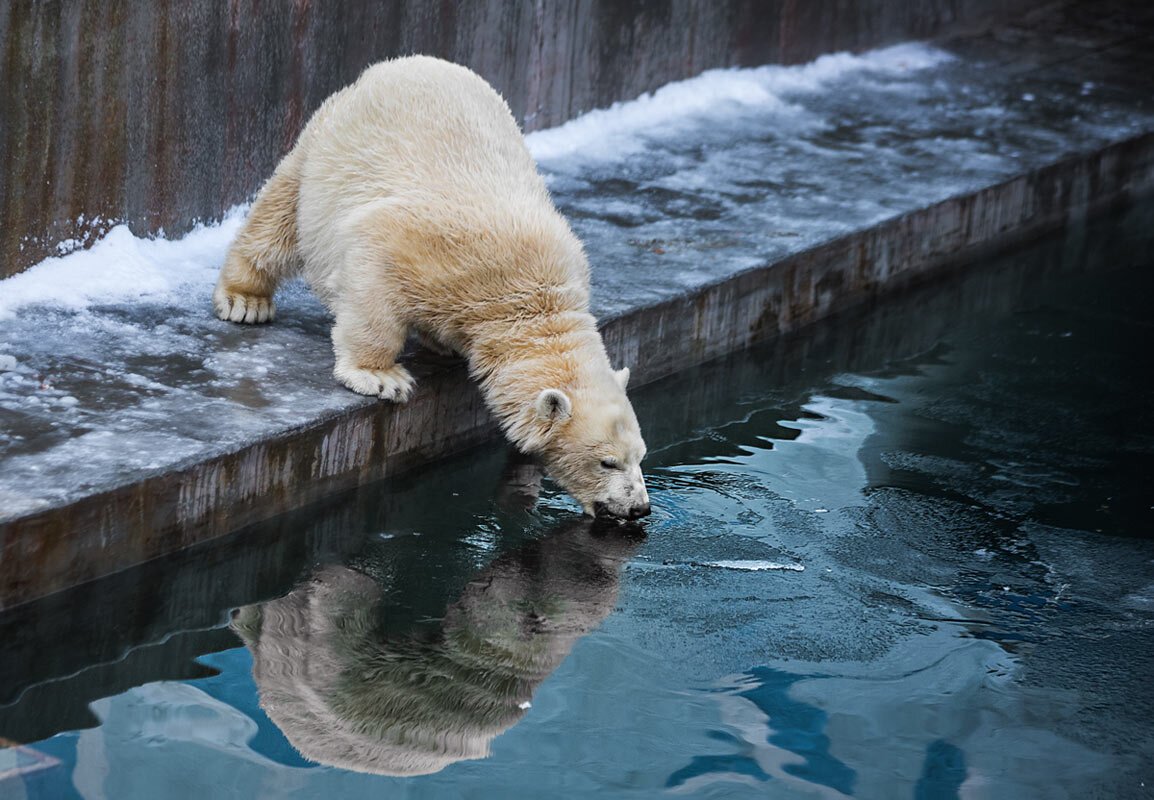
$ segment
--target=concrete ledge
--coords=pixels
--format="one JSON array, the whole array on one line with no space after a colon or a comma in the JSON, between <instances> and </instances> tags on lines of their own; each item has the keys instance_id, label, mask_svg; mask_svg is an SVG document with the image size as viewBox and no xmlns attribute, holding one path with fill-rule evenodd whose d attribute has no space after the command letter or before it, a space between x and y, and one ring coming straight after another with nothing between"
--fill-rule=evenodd
<instances>
[{"instance_id":1,"label":"concrete ledge","mask_svg":"<svg viewBox=\"0 0 1154 800\"><path fill-rule=\"evenodd\" d=\"M495 430L461 364L427 359L418 368L421 390L409 404L399 407L384 403L361 406L195 465L0 524L0 608L7 608L211 538L344 489L391 475L485 441ZM1075 156L975 192L963 194L692 291L683 296L605 320L602 331L613 359L632 365L638 385L806 325L910 283L938 274L979 253L1022 241L1154 190L1154 134L1145 134L1084 155Z\"/></svg>"},{"instance_id":2,"label":"concrete ledge","mask_svg":"<svg viewBox=\"0 0 1154 800\"><path fill-rule=\"evenodd\" d=\"M973 193L964 194L803 251L782 260L718 282L687 295L613 320L602 327L609 352L623 363L638 365L633 373L642 384L745 347L754 342L805 326L857 303L993 251L1033 238L1070 222L1082 221L1113 203L1127 203L1154 189L1154 134L1145 134L1086 156L1073 157Z\"/></svg>"}]
</instances>

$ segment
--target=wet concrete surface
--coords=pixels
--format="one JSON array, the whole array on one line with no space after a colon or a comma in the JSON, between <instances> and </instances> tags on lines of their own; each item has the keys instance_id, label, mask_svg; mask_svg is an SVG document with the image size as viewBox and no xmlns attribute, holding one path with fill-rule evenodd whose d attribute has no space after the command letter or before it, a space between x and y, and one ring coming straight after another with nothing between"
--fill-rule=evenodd
<instances>
[{"instance_id":1,"label":"wet concrete surface","mask_svg":"<svg viewBox=\"0 0 1154 800\"><path fill-rule=\"evenodd\" d=\"M560 208L586 243L594 274L594 303L611 354L643 383L805 325L990 248L1059 228L1154 188L1154 104L1148 72L1133 71L1151 42L1148 28L1080 19L943 43L943 50L899 49L866 61L825 61L792 72L772 67L747 76L761 101L717 103L654 126L618 126L612 117L594 131L599 148L579 130L531 142ZM136 244L138 259L190 259L177 288L131 298L26 304L0 324L0 534L3 546L0 607L11 606L220 535L273 514L463 449L491 437L494 428L460 364L413 348L405 358L419 379L415 399L400 408L354 396L332 382L326 313L301 285L279 295L279 320L269 327L244 328L219 322L208 314L208 294L228 225L195 253L160 254Z\"/></svg>"}]
</instances>

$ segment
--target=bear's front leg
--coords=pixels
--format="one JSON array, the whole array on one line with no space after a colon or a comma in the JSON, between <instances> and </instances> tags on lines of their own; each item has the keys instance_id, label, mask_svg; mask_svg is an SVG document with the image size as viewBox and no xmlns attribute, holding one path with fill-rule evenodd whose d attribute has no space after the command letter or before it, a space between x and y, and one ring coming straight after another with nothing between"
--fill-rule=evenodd
<instances>
[{"instance_id":1,"label":"bear's front leg","mask_svg":"<svg viewBox=\"0 0 1154 800\"><path fill-rule=\"evenodd\" d=\"M338 311L332 334L335 358L334 375L339 382L355 392L398 402L408 401L414 386L414 380L408 370L395 362L407 336L407 327L390 320L364 319L352 311Z\"/></svg>"}]
</instances>

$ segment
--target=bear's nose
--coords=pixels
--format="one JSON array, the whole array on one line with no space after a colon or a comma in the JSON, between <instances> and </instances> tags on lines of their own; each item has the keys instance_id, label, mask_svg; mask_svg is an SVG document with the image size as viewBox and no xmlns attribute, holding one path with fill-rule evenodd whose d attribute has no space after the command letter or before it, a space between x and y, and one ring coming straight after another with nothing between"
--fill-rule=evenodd
<instances>
[{"instance_id":1,"label":"bear's nose","mask_svg":"<svg viewBox=\"0 0 1154 800\"><path fill-rule=\"evenodd\" d=\"M647 501L645 504L631 508L629 513L628 518L632 520L647 516L651 513L651 509L650 505Z\"/></svg>"}]
</instances>

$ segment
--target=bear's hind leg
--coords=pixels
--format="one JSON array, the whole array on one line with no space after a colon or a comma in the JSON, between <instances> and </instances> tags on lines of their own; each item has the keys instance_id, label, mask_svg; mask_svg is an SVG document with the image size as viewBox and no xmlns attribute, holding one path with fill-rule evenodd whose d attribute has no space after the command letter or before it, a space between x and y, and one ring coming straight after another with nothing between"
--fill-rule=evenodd
<instances>
[{"instance_id":1,"label":"bear's hind leg","mask_svg":"<svg viewBox=\"0 0 1154 800\"><path fill-rule=\"evenodd\" d=\"M349 308L338 309L332 335L335 358L334 375L339 382L355 392L398 402L407 402L414 385L414 379L406 368L396 363L396 358L403 347L409 327L392 317L380 318L381 308L358 308L358 303Z\"/></svg>"},{"instance_id":2,"label":"bear's hind leg","mask_svg":"<svg viewBox=\"0 0 1154 800\"><path fill-rule=\"evenodd\" d=\"M460 355L455 349L443 343L431 334L423 330L418 329L417 333L418 339L422 346L438 355L446 357L455 357Z\"/></svg>"},{"instance_id":3,"label":"bear's hind leg","mask_svg":"<svg viewBox=\"0 0 1154 800\"><path fill-rule=\"evenodd\" d=\"M285 157L262 189L252 207L244 225L230 246L213 295L214 313L223 320L249 324L271 322L275 316L274 292L281 281L299 272L301 261L297 245L297 202L299 187L299 157L295 149Z\"/></svg>"}]
</instances>

